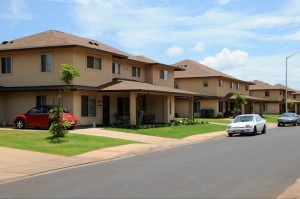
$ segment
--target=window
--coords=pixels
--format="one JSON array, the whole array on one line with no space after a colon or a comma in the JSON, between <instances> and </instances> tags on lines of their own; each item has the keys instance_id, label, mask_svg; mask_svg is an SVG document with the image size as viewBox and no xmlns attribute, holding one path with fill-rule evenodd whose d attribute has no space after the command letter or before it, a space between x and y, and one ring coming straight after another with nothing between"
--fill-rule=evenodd
<instances>
[{"instance_id":1,"label":"window","mask_svg":"<svg viewBox=\"0 0 300 199\"><path fill-rule=\"evenodd\" d=\"M223 80L219 80L219 87L223 87Z\"/></svg>"},{"instance_id":2,"label":"window","mask_svg":"<svg viewBox=\"0 0 300 199\"><path fill-rule=\"evenodd\" d=\"M200 113L200 102L194 102L194 113Z\"/></svg>"},{"instance_id":3,"label":"window","mask_svg":"<svg viewBox=\"0 0 300 199\"><path fill-rule=\"evenodd\" d=\"M223 102L219 101L219 112L222 113L223 113Z\"/></svg>"},{"instance_id":4,"label":"window","mask_svg":"<svg viewBox=\"0 0 300 199\"><path fill-rule=\"evenodd\" d=\"M234 85L234 83L232 81L230 84L230 89L233 89Z\"/></svg>"},{"instance_id":5,"label":"window","mask_svg":"<svg viewBox=\"0 0 300 199\"><path fill-rule=\"evenodd\" d=\"M179 82L180 81L176 80L174 82L174 88L179 89Z\"/></svg>"},{"instance_id":6,"label":"window","mask_svg":"<svg viewBox=\"0 0 300 199\"><path fill-rule=\"evenodd\" d=\"M249 85L246 85L245 88L246 91L250 90L249 89Z\"/></svg>"},{"instance_id":7,"label":"window","mask_svg":"<svg viewBox=\"0 0 300 199\"><path fill-rule=\"evenodd\" d=\"M11 74L12 72L12 58L10 57L1 57L1 74Z\"/></svg>"},{"instance_id":8,"label":"window","mask_svg":"<svg viewBox=\"0 0 300 199\"><path fill-rule=\"evenodd\" d=\"M236 89L239 90L240 88L240 84L238 83L236 83Z\"/></svg>"},{"instance_id":9,"label":"window","mask_svg":"<svg viewBox=\"0 0 300 199\"><path fill-rule=\"evenodd\" d=\"M41 55L41 72L52 72L52 56L49 54L45 54Z\"/></svg>"},{"instance_id":10,"label":"window","mask_svg":"<svg viewBox=\"0 0 300 199\"><path fill-rule=\"evenodd\" d=\"M134 67L132 67L132 76L135 77L140 77L140 68Z\"/></svg>"},{"instance_id":11,"label":"window","mask_svg":"<svg viewBox=\"0 0 300 199\"><path fill-rule=\"evenodd\" d=\"M269 97L270 95L269 91L265 91L265 97Z\"/></svg>"},{"instance_id":12,"label":"window","mask_svg":"<svg viewBox=\"0 0 300 199\"><path fill-rule=\"evenodd\" d=\"M87 57L87 68L95 69L100 70L101 70L101 59L96 57L88 56Z\"/></svg>"},{"instance_id":13,"label":"window","mask_svg":"<svg viewBox=\"0 0 300 199\"><path fill-rule=\"evenodd\" d=\"M81 98L81 116L84 117L96 117L96 96L92 96L82 95Z\"/></svg>"},{"instance_id":14,"label":"window","mask_svg":"<svg viewBox=\"0 0 300 199\"><path fill-rule=\"evenodd\" d=\"M160 79L165 80L169 79L168 78L168 71L166 70L160 70Z\"/></svg>"},{"instance_id":15,"label":"window","mask_svg":"<svg viewBox=\"0 0 300 199\"><path fill-rule=\"evenodd\" d=\"M36 105L39 106L46 105L47 104L46 97L47 96L36 96Z\"/></svg>"},{"instance_id":16,"label":"window","mask_svg":"<svg viewBox=\"0 0 300 199\"><path fill-rule=\"evenodd\" d=\"M120 74L120 64L118 63L112 63L112 73L115 74Z\"/></svg>"},{"instance_id":17,"label":"window","mask_svg":"<svg viewBox=\"0 0 300 199\"><path fill-rule=\"evenodd\" d=\"M208 87L208 80L203 80L203 85L204 87Z\"/></svg>"},{"instance_id":18,"label":"window","mask_svg":"<svg viewBox=\"0 0 300 199\"><path fill-rule=\"evenodd\" d=\"M268 108L267 103L263 103L263 112L267 112L268 110Z\"/></svg>"}]
</instances>

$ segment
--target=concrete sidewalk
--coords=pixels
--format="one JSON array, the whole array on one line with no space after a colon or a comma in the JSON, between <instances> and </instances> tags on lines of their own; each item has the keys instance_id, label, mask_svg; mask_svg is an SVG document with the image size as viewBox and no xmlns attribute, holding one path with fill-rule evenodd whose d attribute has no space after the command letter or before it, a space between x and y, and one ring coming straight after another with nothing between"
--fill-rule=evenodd
<instances>
[{"instance_id":1,"label":"concrete sidewalk","mask_svg":"<svg viewBox=\"0 0 300 199\"><path fill-rule=\"evenodd\" d=\"M67 157L42 153L21 150L8 148L0 147L0 183L3 183L22 178L45 173L98 162L105 161L137 155L179 146L202 142L227 136L226 131L191 136L180 140L177 139L165 138L143 135L110 131L100 128L89 128L87 129L76 129L69 132L72 133L90 135L131 140L141 142L141 144L132 144L108 148L93 151L71 157ZM299 198L299 183L298 181L280 196L283 198ZM267 129L275 128L277 125L271 124Z\"/></svg>"}]
</instances>

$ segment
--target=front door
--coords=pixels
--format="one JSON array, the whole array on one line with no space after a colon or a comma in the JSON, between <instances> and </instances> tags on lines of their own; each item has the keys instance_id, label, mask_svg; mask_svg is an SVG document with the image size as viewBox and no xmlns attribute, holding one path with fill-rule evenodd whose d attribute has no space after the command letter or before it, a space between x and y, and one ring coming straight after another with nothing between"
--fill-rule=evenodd
<instances>
[{"instance_id":1,"label":"front door","mask_svg":"<svg viewBox=\"0 0 300 199\"><path fill-rule=\"evenodd\" d=\"M103 96L103 124L106 125L110 124L110 97L108 96Z\"/></svg>"}]
</instances>

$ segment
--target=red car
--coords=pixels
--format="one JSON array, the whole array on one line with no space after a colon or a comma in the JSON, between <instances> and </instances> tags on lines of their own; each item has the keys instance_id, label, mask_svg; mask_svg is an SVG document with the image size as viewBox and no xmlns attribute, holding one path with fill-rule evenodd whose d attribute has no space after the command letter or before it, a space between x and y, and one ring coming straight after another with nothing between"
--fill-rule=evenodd
<instances>
[{"instance_id":1,"label":"red car","mask_svg":"<svg viewBox=\"0 0 300 199\"><path fill-rule=\"evenodd\" d=\"M43 106L37 106L31 109L26 113L17 115L13 123L15 127L15 128L19 129L30 128L38 127L43 128L48 128L51 126L52 122L51 118L49 116L51 108L52 109L58 106L50 105L45 105ZM62 121L69 121L71 124L70 130L76 127L78 123L77 119L70 113L66 111L64 111L64 115Z\"/></svg>"}]
</instances>

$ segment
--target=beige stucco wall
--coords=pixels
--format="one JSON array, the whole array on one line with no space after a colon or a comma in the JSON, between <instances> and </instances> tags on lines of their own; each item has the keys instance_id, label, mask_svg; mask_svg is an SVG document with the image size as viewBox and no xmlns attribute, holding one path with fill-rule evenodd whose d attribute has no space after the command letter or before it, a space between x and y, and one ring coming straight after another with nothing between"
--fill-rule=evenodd
<instances>
[{"instance_id":1,"label":"beige stucco wall","mask_svg":"<svg viewBox=\"0 0 300 199\"><path fill-rule=\"evenodd\" d=\"M148 68L146 71L147 72L146 74L148 77L146 78L148 83L154 84L162 86L174 88L174 68L168 67L166 66L156 65L149 70ZM168 72L168 79L166 80L160 79L160 70L167 70ZM148 75L149 73L149 76Z\"/></svg>"},{"instance_id":2,"label":"beige stucco wall","mask_svg":"<svg viewBox=\"0 0 300 199\"><path fill-rule=\"evenodd\" d=\"M188 117L189 115L189 111L188 106L189 108L188 100L176 100L175 103L175 111L179 116L180 117Z\"/></svg>"},{"instance_id":3,"label":"beige stucco wall","mask_svg":"<svg viewBox=\"0 0 300 199\"><path fill-rule=\"evenodd\" d=\"M0 85L5 87L28 86L34 86L55 85L60 84L59 75L60 77L60 68L62 63L73 64L72 56L72 52L64 49L49 49L45 50L40 50L20 51L7 54L0 54L3 55L8 55L12 56L12 75L0 75ZM41 72L41 54L46 54L52 54L53 58L53 71L45 73Z\"/></svg>"},{"instance_id":4,"label":"beige stucco wall","mask_svg":"<svg viewBox=\"0 0 300 199\"><path fill-rule=\"evenodd\" d=\"M280 107L279 105L281 104L277 103L267 103L267 111L263 111L263 113L272 114L279 114L280 112Z\"/></svg>"},{"instance_id":5,"label":"beige stucco wall","mask_svg":"<svg viewBox=\"0 0 300 199\"><path fill-rule=\"evenodd\" d=\"M5 116L5 112L3 111L5 111L4 106L4 94L0 92L0 127L1 125L1 121L4 120Z\"/></svg>"},{"instance_id":6,"label":"beige stucco wall","mask_svg":"<svg viewBox=\"0 0 300 199\"><path fill-rule=\"evenodd\" d=\"M251 90L251 96L260 98L274 101L281 101L284 97L285 99L285 92L282 90L269 90L269 96L265 96L265 90Z\"/></svg>"},{"instance_id":7,"label":"beige stucco wall","mask_svg":"<svg viewBox=\"0 0 300 199\"><path fill-rule=\"evenodd\" d=\"M214 111L214 117L217 117L219 110L219 100L215 100L209 99L211 100L202 100L200 101L200 105L201 109L213 109Z\"/></svg>"},{"instance_id":8,"label":"beige stucco wall","mask_svg":"<svg viewBox=\"0 0 300 199\"><path fill-rule=\"evenodd\" d=\"M204 78L200 77L202 78L190 78L176 79L179 83L179 89L186 90L199 93L204 95L213 96L220 96L224 97L225 96L229 93L233 93L237 92L244 95L249 95L249 91L246 90L246 83L236 81L224 78ZM223 79L223 85L221 88L219 85L219 80ZM208 86L204 88L204 80L208 80ZM234 86L232 90L230 87L231 82L232 82L234 82ZM236 87L236 83L240 83L240 87L238 90Z\"/></svg>"}]
</instances>

